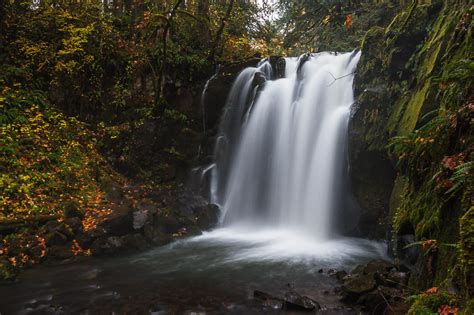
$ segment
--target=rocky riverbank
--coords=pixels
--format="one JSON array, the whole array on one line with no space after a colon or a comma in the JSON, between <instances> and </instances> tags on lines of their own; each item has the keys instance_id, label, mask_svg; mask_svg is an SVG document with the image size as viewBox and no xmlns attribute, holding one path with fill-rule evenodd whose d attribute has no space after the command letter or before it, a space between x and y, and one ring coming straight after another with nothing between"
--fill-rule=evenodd
<instances>
[{"instance_id":1,"label":"rocky riverbank","mask_svg":"<svg viewBox=\"0 0 474 315\"><path fill-rule=\"evenodd\" d=\"M0 281L14 281L21 269L28 268L38 264L60 264L83 259L88 256L108 256L134 252L165 244L184 237L197 235L217 224L219 212L217 206L208 203L204 198L195 195L181 187L154 188L146 185L121 186L116 182L110 182L107 188L106 200L110 206L107 211L93 215L85 215L72 204L67 207L63 216L46 217L42 220L10 222L0 225L3 242L0 245Z\"/></svg>"},{"instance_id":2,"label":"rocky riverbank","mask_svg":"<svg viewBox=\"0 0 474 315\"><path fill-rule=\"evenodd\" d=\"M330 269L324 270L320 268L319 273L326 273L338 280L332 291L323 291L324 296L331 296L339 301L341 305L327 305L310 297L298 293L298 288L289 287L284 296L274 296L258 290L254 292L255 299L260 302L263 309L279 309L287 311L291 311L324 314L406 314L409 308L405 298L410 292L407 286L410 272L406 267L381 260L373 260L350 271Z\"/></svg>"}]
</instances>

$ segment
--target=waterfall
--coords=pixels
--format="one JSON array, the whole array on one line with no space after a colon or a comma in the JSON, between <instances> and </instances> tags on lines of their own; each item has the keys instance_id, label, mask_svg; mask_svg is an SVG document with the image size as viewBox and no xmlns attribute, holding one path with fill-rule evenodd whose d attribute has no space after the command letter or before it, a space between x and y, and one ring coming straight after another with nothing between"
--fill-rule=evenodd
<instances>
[{"instance_id":1,"label":"waterfall","mask_svg":"<svg viewBox=\"0 0 474 315\"><path fill-rule=\"evenodd\" d=\"M335 222L334 214L341 211L346 193L345 185L347 129L351 106L354 100L352 86L354 72L360 56L359 52L340 54L321 53L294 58L286 58L285 78L271 81L271 65L264 61L257 67L244 69L235 81L225 106L215 146L215 164L211 176L211 199L222 208L222 225L243 226L258 229L263 227L290 229L317 239L326 239L331 236Z\"/></svg>"}]
</instances>

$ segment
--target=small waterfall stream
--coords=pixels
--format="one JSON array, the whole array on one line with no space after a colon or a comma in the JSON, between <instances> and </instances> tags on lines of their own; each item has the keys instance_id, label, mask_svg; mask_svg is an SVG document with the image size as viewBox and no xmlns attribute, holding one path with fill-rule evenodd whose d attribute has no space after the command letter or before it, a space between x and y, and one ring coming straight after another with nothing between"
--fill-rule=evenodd
<instances>
[{"instance_id":1,"label":"small waterfall stream","mask_svg":"<svg viewBox=\"0 0 474 315\"><path fill-rule=\"evenodd\" d=\"M211 188L211 200L220 205L223 213L222 221L225 226L244 226L257 228L282 228L294 230L316 239L326 239L332 235L334 223L334 213L344 206L345 192L344 174L346 163L346 139L348 120L353 99L352 85L354 72L360 56L359 52L340 54L323 53L297 58L286 58L285 78L271 81L271 67L268 62L262 62L258 67L244 69L235 81L225 107L215 148L215 166L212 171ZM267 79L264 85L256 83L263 78Z\"/></svg>"}]
</instances>

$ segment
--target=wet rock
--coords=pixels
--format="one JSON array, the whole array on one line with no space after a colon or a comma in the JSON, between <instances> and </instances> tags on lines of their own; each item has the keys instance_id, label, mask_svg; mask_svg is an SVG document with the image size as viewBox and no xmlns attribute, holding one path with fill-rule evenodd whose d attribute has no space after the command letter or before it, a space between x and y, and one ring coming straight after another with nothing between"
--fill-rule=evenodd
<instances>
[{"instance_id":1,"label":"wet rock","mask_svg":"<svg viewBox=\"0 0 474 315\"><path fill-rule=\"evenodd\" d=\"M14 238L10 240L9 239L8 252L10 256L15 256L19 255L22 249L21 242L19 239L15 238Z\"/></svg>"},{"instance_id":2,"label":"wet rock","mask_svg":"<svg viewBox=\"0 0 474 315\"><path fill-rule=\"evenodd\" d=\"M143 228L144 226L147 222L149 218L149 211L147 210L140 210L133 212L133 228L136 230Z\"/></svg>"},{"instance_id":3,"label":"wet rock","mask_svg":"<svg viewBox=\"0 0 474 315\"><path fill-rule=\"evenodd\" d=\"M343 278L344 282L343 287L344 299L348 301L355 301L363 294L371 291L376 288L377 282L388 274L389 271L393 268L393 264L382 260L374 260L364 265L359 265L348 275Z\"/></svg>"},{"instance_id":4,"label":"wet rock","mask_svg":"<svg viewBox=\"0 0 474 315\"><path fill-rule=\"evenodd\" d=\"M347 272L343 270L341 271L337 271L334 275L339 282L343 281L344 277L348 276L347 275Z\"/></svg>"},{"instance_id":5,"label":"wet rock","mask_svg":"<svg viewBox=\"0 0 474 315\"><path fill-rule=\"evenodd\" d=\"M53 230L46 234L44 238L45 240L46 245L50 246L57 245L66 244L64 243L68 242L69 237L61 231L59 230Z\"/></svg>"},{"instance_id":6,"label":"wet rock","mask_svg":"<svg viewBox=\"0 0 474 315\"><path fill-rule=\"evenodd\" d=\"M282 300L269 294L265 292L257 290L255 290L253 294L254 297L258 299L264 300L273 299L277 299Z\"/></svg>"},{"instance_id":7,"label":"wet rock","mask_svg":"<svg viewBox=\"0 0 474 315\"><path fill-rule=\"evenodd\" d=\"M395 243L394 253L404 262L412 266L416 264L416 262L422 253L419 246L406 246L412 244L416 242L416 238L414 234L414 229L412 225L406 222L400 229L399 234L396 236Z\"/></svg>"},{"instance_id":8,"label":"wet rock","mask_svg":"<svg viewBox=\"0 0 474 315\"><path fill-rule=\"evenodd\" d=\"M336 286L333 291L335 293L333 294L340 295L343 293L343 290L341 286Z\"/></svg>"},{"instance_id":9,"label":"wet rock","mask_svg":"<svg viewBox=\"0 0 474 315\"><path fill-rule=\"evenodd\" d=\"M285 76L285 72L286 64L285 58L283 58L279 56L271 56L270 58L270 62L274 71L274 79L277 79L282 78Z\"/></svg>"},{"instance_id":10,"label":"wet rock","mask_svg":"<svg viewBox=\"0 0 474 315\"><path fill-rule=\"evenodd\" d=\"M48 248L47 252L50 257L61 260L67 259L73 257L74 255L71 250L71 247L66 245L56 245Z\"/></svg>"},{"instance_id":11,"label":"wet rock","mask_svg":"<svg viewBox=\"0 0 474 315\"><path fill-rule=\"evenodd\" d=\"M283 306L283 309L289 311L313 311L321 309L319 303L306 296L303 296L298 293L293 291L288 291L285 295Z\"/></svg>"},{"instance_id":12,"label":"wet rock","mask_svg":"<svg viewBox=\"0 0 474 315\"><path fill-rule=\"evenodd\" d=\"M307 53L300 57L297 69L297 78L300 82L303 78L303 74L304 75L302 70L305 63L311 58L311 54Z\"/></svg>"},{"instance_id":13,"label":"wet rock","mask_svg":"<svg viewBox=\"0 0 474 315\"><path fill-rule=\"evenodd\" d=\"M356 273L361 272L365 274L376 274L374 273L384 274L391 270L394 266L394 265L386 261L382 260L372 260L365 265L361 265L355 268L353 272L350 273Z\"/></svg>"},{"instance_id":14,"label":"wet rock","mask_svg":"<svg viewBox=\"0 0 474 315\"><path fill-rule=\"evenodd\" d=\"M156 229L156 228L150 225L145 225L144 230L144 235L145 239L152 243L156 245L164 245L172 241L173 240L172 236L166 233L163 233L160 229Z\"/></svg>"},{"instance_id":15,"label":"wet rock","mask_svg":"<svg viewBox=\"0 0 474 315\"><path fill-rule=\"evenodd\" d=\"M161 215L156 216L154 220L154 228L160 231L161 233L166 234L171 234L175 233L184 226L182 222L175 215L171 214L159 214Z\"/></svg>"},{"instance_id":16,"label":"wet rock","mask_svg":"<svg viewBox=\"0 0 474 315\"><path fill-rule=\"evenodd\" d=\"M83 227L81 219L78 217L72 217L70 218L66 218L64 221L65 224L69 227L73 234L76 234L83 231Z\"/></svg>"},{"instance_id":17,"label":"wet rock","mask_svg":"<svg viewBox=\"0 0 474 315\"><path fill-rule=\"evenodd\" d=\"M343 285L342 290L344 302L353 303L364 307L364 310L374 314L383 314L386 310L386 306L402 302L403 290L403 281L408 281L408 273L399 271L396 266L386 261L380 260L373 260L366 264L358 266L348 275L343 278Z\"/></svg>"},{"instance_id":18,"label":"wet rock","mask_svg":"<svg viewBox=\"0 0 474 315\"><path fill-rule=\"evenodd\" d=\"M141 211L146 211L151 214L155 213L157 209L157 204L153 201L151 199L145 198L139 201L136 208ZM154 193L156 193L155 191Z\"/></svg>"},{"instance_id":19,"label":"wet rock","mask_svg":"<svg viewBox=\"0 0 474 315\"><path fill-rule=\"evenodd\" d=\"M108 234L116 236L120 236L128 234L133 232L133 208L123 205L121 206L116 208L115 207L114 211L105 221L100 224L100 227L104 228Z\"/></svg>"},{"instance_id":20,"label":"wet rock","mask_svg":"<svg viewBox=\"0 0 474 315\"><path fill-rule=\"evenodd\" d=\"M260 61L260 59L256 58L250 60L224 66L220 68L218 75L209 81L208 87L204 96L204 104L206 116L206 129L211 129L217 125L219 121L222 108L225 104L225 102L236 76L244 69L250 66L255 67Z\"/></svg>"},{"instance_id":21,"label":"wet rock","mask_svg":"<svg viewBox=\"0 0 474 315\"><path fill-rule=\"evenodd\" d=\"M186 236L194 236L201 235L202 233L201 229L200 229L196 226L189 226L187 227L186 228Z\"/></svg>"},{"instance_id":22,"label":"wet rock","mask_svg":"<svg viewBox=\"0 0 474 315\"><path fill-rule=\"evenodd\" d=\"M104 237L108 234L107 233L104 228L100 227L98 227L90 231L83 231L76 234L75 238L79 245L83 248L90 248L92 244L95 240L99 238Z\"/></svg>"},{"instance_id":23,"label":"wet rock","mask_svg":"<svg viewBox=\"0 0 474 315\"><path fill-rule=\"evenodd\" d=\"M198 227L204 230L208 229L216 225L219 219L219 217L220 211L217 205L212 204L208 204L207 206L202 209L201 210L199 214L197 219L197 223Z\"/></svg>"},{"instance_id":24,"label":"wet rock","mask_svg":"<svg viewBox=\"0 0 474 315\"><path fill-rule=\"evenodd\" d=\"M177 197L175 201L171 202L171 209L177 209L177 214L182 217L187 217L193 219L209 212L209 206L212 205L208 203L208 201L201 196L186 192Z\"/></svg>"},{"instance_id":25,"label":"wet rock","mask_svg":"<svg viewBox=\"0 0 474 315\"><path fill-rule=\"evenodd\" d=\"M122 243L120 247L118 247L126 251L134 251L139 249L143 249L147 247L147 243L143 236L140 234L129 234L131 235L126 235L120 238Z\"/></svg>"},{"instance_id":26,"label":"wet rock","mask_svg":"<svg viewBox=\"0 0 474 315\"><path fill-rule=\"evenodd\" d=\"M398 303L402 301L403 294L401 290L393 288L383 287L385 286L378 286L377 289L362 295L357 301L357 304L363 306L365 311L369 311L372 313L383 314L389 303L390 305Z\"/></svg>"},{"instance_id":27,"label":"wet rock","mask_svg":"<svg viewBox=\"0 0 474 315\"><path fill-rule=\"evenodd\" d=\"M253 86L261 86L266 82L266 78L264 73L260 71L257 71L254 76L252 83Z\"/></svg>"},{"instance_id":28,"label":"wet rock","mask_svg":"<svg viewBox=\"0 0 474 315\"><path fill-rule=\"evenodd\" d=\"M257 290L255 290L253 296L257 299L258 299L262 301L262 306L273 309L282 309L283 307L283 301L281 298L273 296L265 292Z\"/></svg>"},{"instance_id":29,"label":"wet rock","mask_svg":"<svg viewBox=\"0 0 474 315\"><path fill-rule=\"evenodd\" d=\"M120 184L116 182L110 177L106 175L100 178L100 182L101 188L105 191L107 195L107 199L112 202L119 204L123 201L124 197L123 189L122 188Z\"/></svg>"},{"instance_id":30,"label":"wet rock","mask_svg":"<svg viewBox=\"0 0 474 315\"><path fill-rule=\"evenodd\" d=\"M373 310L377 309L380 305L385 306L385 302L382 296L378 291L379 290L373 290L375 291L368 292L360 296L356 301L357 305L363 306L365 310ZM383 307L382 310L384 309Z\"/></svg>"},{"instance_id":31,"label":"wet rock","mask_svg":"<svg viewBox=\"0 0 474 315\"><path fill-rule=\"evenodd\" d=\"M104 238L100 238L95 240L90 248L93 255L100 256L100 255L115 254L122 248L123 244L123 242L121 238L117 236L110 236L112 237Z\"/></svg>"},{"instance_id":32,"label":"wet rock","mask_svg":"<svg viewBox=\"0 0 474 315\"><path fill-rule=\"evenodd\" d=\"M343 290L344 300L349 301L355 301L363 294L374 290L376 286L376 282L374 278L373 274L354 273L349 275L345 277L344 283L342 288Z\"/></svg>"},{"instance_id":33,"label":"wet rock","mask_svg":"<svg viewBox=\"0 0 474 315\"><path fill-rule=\"evenodd\" d=\"M405 272L398 271L394 269L389 272L386 278L389 286L407 285L408 283L409 277L409 273Z\"/></svg>"},{"instance_id":34,"label":"wet rock","mask_svg":"<svg viewBox=\"0 0 474 315\"><path fill-rule=\"evenodd\" d=\"M63 213L65 218L78 218L82 219L84 216L84 212L79 209L78 205L74 202L70 202L67 202L63 205L64 209Z\"/></svg>"}]
</instances>

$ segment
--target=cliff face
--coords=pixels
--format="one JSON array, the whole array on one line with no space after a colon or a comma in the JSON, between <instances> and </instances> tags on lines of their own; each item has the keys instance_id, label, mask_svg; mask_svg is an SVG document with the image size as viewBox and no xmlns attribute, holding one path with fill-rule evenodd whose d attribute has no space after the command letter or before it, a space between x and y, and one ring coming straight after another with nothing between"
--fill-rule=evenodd
<instances>
[{"instance_id":1,"label":"cliff face","mask_svg":"<svg viewBox=\"0 0 474 315\"><path fill-rule=\"evenodd\" d=\"M439 285L448 278L468 297L472 292L472 277L474 273L473 244L473 144L472 124L474 115L473 94L474 65L473 60L472 20L473 6L467 1L414 1L399 12L387 28L373 27L366 33L362 45L362 56L355 79L356 103L350 125L349 146L352 184L355 197L363 210L360 227L362 234L373 237L391 236L393 252L413 265L415 272L411 279L412 284L422 288Z\"/></svg>"}]
</instances>

